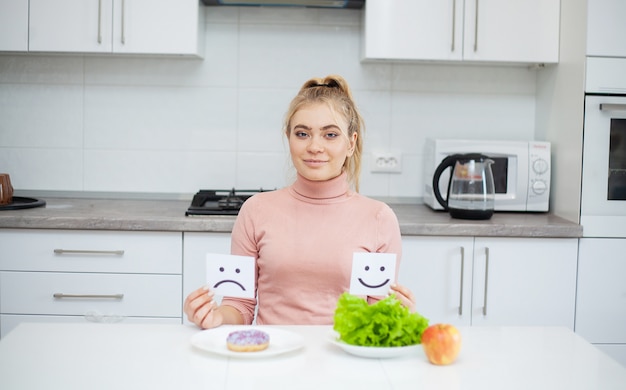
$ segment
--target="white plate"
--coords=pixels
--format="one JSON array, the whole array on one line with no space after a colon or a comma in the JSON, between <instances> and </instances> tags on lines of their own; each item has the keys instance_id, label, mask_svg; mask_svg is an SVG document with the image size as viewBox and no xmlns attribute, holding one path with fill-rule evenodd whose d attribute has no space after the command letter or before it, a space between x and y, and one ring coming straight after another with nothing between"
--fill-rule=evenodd
<instances>
[{"instance_id":1,"label":"white plate","mask_svg":"<svg viewBox=\"0 0 626 390\"><path fill-rule=\"evenodd\" d=\"M337 339L337 335L332 335L330 338L330 342L344 350L346 352L356 356L368 358L392 358L410 355L418 356L423 350L421 344L399 347L382 347L360 346L351 345Z\"/></svg>"},{"instance_id":2,"label":"white plate","mask_svg":"<svg viewBox=\"0 0 626 390\"><path fill-rule=\"evenodd\" d=\"M260 358L278 355L299 349L304 346L303 338L298 334L288 331L272 327L258 326L223 326L216 328L202 331L192 336L191 341L192 345L197 348L202 350L229 357L244 358ZM267 349L255 352L238 352L232 351L227 348L226 341L228 334L235 331L244 329L256 329L261 330L269 334L270 338L270 343Z\"/></svg>"}]
</instances>

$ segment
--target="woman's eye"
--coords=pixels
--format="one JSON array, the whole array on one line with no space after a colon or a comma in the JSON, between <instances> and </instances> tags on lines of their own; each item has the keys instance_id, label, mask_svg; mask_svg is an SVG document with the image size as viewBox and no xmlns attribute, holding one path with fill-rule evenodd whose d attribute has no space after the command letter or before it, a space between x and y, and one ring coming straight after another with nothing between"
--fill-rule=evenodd
<instances>
[{"instance_id":1,"label":"woman's eye","mask_svg":"<svg viewBox=\"0 0 626 390\"><path fill-rule=\"evenodd\" d=\"M338 134L336 133L327 133L326 136L328 138L334 138L338 137Z\"/></svg>"},{"instance_id":2,"label":"woman's eye","mask_svg":"<svg viewBox=\"0 0 626 390\"><path fill-rule=\"evenodd\" d=\"M294 133L296 137L301 138L303 138L307 136L308 135L304 132L298 131Z\"/></svg>"}]
</instances>

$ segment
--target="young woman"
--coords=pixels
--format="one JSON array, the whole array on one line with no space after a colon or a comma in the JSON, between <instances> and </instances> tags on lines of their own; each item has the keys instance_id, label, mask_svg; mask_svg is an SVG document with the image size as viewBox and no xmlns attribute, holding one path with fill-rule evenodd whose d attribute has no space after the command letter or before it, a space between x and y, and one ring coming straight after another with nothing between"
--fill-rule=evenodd
<instances>
[{"instance_id":1,"label":"young woman","mask_svg":"<svg viewBox=\"0 0 626 390\"><path fill-rule=\"evenodd\" d=\"M210 328L226 324L252 324L257 306L256 324L332 324L337 301L341 294L349 290L353 252L396 253L398 266L401 255L401 238L397 217L385 203L358 194L359 176L361 166L363 121L354 103L348 84L339 76L329 76L322 79L311 79L304 84L290 105L285 119L284 128L297 178L291 186L270 192L259 193L248 199L242 206L232 231L231 254L249 256L256 258L256 277L257 299L239 299L225 297L219 306L213 299L213 292L204 287L192 292L185 301L184 310L190 320L202 328ZM413 312L415 304L413 296L407 288L392 284L391 291ZM369 302L374 302L382 297L367 297Z\"/></svg>"}]
</instances>

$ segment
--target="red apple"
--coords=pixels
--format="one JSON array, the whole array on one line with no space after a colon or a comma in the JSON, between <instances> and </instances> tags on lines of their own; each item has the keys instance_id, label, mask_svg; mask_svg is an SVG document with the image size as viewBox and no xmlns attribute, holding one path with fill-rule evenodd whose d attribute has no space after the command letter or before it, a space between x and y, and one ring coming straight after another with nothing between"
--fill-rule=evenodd
<instances>
[{"instance_id":1,"label":"red apple","mask_svg":"<svg viewBox=\"0 0 626 390\"><path fill-rule=\"evenodd\" d=\"M453 363L460 352L461 346L461 336L459 330L454 326L450 324L434 324L425 329L422 335L421 342L427 357L432 364L439 365L447 365Z\"/></svg>"}]
</instances>

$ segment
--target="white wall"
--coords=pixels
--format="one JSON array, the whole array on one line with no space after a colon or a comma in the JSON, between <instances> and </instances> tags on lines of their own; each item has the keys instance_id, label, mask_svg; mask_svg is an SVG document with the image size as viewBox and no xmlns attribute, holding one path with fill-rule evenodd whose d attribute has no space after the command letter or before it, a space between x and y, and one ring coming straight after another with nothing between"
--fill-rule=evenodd
<instances>
[{"instance_id":1,"label":"white wall","mask_svg":"<svg viewBox=\"0 0 626 390\"><path fill-rule=\"evenodd\" d=\"M270 188L283 186L289 182L288 158L281 132L282 117L292 96L307 78L335 73L343 75L350 83L367 125L365 152L394 150L403 152L403 171L399 174L369 173L369 160L365 158L360 192L372 196L422 196L422 150L425 137L487 138L521 140L535 139L536 71L525 67L493 67L462 65L361 63L359 54L361 10L331 10L271 8L206 7L206 54L204 60L173 58L140 58L107 56L0 54L0 172L9 172L16 190L88 191L191 194L201 188Z\"/></svg>"},{"instance_id":2,"label":"white wall","mask_svg":"<svg viewBox=\"0 0 626 390\"><path fill-rule=\"evenodd\" d=\"M582 161L583 123L586 45L587 0L570 0L561 2L560 55L558 67L547 69L538 76L537 105L537 136L552 142L551 212L578 224L580 213Z\"/></svg>"}]
</instances>

